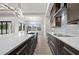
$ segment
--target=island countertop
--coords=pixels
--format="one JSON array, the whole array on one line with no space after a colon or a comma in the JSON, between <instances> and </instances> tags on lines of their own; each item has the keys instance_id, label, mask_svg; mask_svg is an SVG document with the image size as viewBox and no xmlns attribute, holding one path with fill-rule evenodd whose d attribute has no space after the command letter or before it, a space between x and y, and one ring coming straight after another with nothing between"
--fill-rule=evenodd
<instances>
[{"instance_id":1,"label":"island countertop","mask_svg":"<svg viewBox=\"0 0 79 59\"><path fill-rule=\"evenodd\" d=\"M4 55L10 52L14 49L25 41L32 37L34 34L28 34L20 36L18 35L14 35L16 36L11 35L9 36L7 35L0 38L0 55Z\"/></svg>"}]
</instances>

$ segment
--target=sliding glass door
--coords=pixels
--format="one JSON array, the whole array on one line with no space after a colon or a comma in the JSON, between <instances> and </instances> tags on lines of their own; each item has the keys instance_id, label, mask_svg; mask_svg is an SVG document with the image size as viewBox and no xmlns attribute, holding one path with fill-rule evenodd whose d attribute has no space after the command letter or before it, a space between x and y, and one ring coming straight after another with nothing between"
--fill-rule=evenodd
<instances>
[{"instance_id":1,"label":"sliding glass door","mask_svg":"<svg viewBox=\"0 0 79 59\"><path fill-rule=\"evenodd\" d=\"M12 28L11 21L0 21L0 34L6 34L11 33Z\"/></svg>"},{"instance_id":2,"label":"sliding glass door","mask_svg":"<svg viewBox=\"0 0 79 59\"><path fill-rule=\"evenodd\" d=\"M0 23L0 35L1 33L1 21Z\"/></svg>"}]
</instances>

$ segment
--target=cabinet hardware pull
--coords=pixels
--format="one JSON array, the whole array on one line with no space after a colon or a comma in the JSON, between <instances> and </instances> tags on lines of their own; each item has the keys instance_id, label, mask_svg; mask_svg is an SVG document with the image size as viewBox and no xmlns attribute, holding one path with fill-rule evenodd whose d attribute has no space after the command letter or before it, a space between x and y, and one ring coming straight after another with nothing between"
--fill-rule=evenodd
<instances>
[{"instance_id":1,"label":"cabinet hardware pull","mask_svg":"<svg viewBox=\"0 0 79 59\"><path fill-rule=\"evenodd\" d=\"M55 44L51 41L50 42L55 48Z\"/></svg>"},{"instance_id":2,"label":"cabinet hardware pull","mask_svg":"<svg viewBox=\"0 0 79 59\"><path fill-rule=\"evenodd\" d=\"M64 49L70 53L70 54L75 55L75 54L68 49L69 48L63 47Z\"/></svg>"},{"instance_id":3,"label":"cabinet hardware pull","mask_svg":"<svg viewBox=\"0 0 79 59\"><path fill-rule=\"evenodd\" d=\"M24 46L24 47L20 49L21 50L16 53L18 56L23 50L26 46Z\"/></svg>"}]
</instances>

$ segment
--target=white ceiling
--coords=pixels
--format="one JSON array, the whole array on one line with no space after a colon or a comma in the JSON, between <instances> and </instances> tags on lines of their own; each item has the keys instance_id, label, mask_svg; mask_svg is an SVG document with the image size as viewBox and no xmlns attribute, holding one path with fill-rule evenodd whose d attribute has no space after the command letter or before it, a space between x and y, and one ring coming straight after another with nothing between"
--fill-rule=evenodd
<instances>
[{"instance_id":1,"label":"white ceiling","mask_svg":"<svg viewBox=\"0 0 79 59\"><path fill-rule=\"evenodd\" d=\"M22 11L24 15L41 15L39 14L43 15L50 16L50 11L53 5L52 3L8 3L6 4L14 8L20 8ZM9 10L5 9L1 9L2 7L0 5L0 16L13 16L13 12Z\"/></svg>"},{"instance_id":2,"label":"white ceiling","mask_svg":"<svg viewBox=\"0 0 79 59\"><path fill-rule=\"evenodd\" d=\"M25 14L45 14L47 6L47 3L20 3L22 4L18 3L10 3L7 5L13 6L11 7L18 8L19 7L23 12Z\"/></svg>"}]
</instances>

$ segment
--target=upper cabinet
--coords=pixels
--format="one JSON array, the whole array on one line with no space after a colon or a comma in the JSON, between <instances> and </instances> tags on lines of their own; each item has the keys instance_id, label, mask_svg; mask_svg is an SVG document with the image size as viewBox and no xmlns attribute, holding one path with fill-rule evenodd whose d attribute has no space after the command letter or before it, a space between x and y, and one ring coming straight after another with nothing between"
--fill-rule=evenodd
<instances>
[{"instance_id":1,"label":"upper cabinet","mask_svg":"<svg viewBox=\"0 0 79 59\"><path fill-rule=\"evenodd\" d=\"M77 24L79 20L79 3L68 3L67 6L68 18L68 23L75 24Z\"/></svg>"},{"instance_id":2,"label":"upper cabinet","mask_svg":"<svg viewBox=\"0 0 79 59\"><path fill-rule=\"evenodd\" d=\"M75 24L79 23L79 3L54 3L54 5L53 5L51 10L50 13L50 19L51 27L61 27L61 25L69 23L67 24Z\"/></svg>"},{"instance_id":3,"label":"upper cabinet","mask_svg":"<svg viewBox=\"0 0 79 59\"><path fill-rule=\"evenodd\" d=\"M62 11L63 13L64 8L67 8L67 4L65 3L54 3L54 6L53 4L52 8L50 12L50 16L51 18L50 19L51 27L61 27L62 15Z\"/></svg>"}]
</instances>

